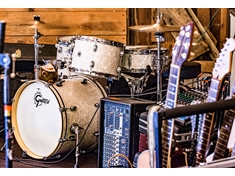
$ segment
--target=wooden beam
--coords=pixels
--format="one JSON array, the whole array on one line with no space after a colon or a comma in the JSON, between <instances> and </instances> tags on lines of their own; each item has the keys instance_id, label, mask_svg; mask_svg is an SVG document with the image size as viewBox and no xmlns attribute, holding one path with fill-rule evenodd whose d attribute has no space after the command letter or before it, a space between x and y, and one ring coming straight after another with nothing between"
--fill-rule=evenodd
<instances>
[{"instance_id":1,"label":"wooden beam","mask_svg":"<svg viewBox=\"0 0 235 176\"><path fill-rule=\"evenodd\" d=\"M216 60L218 58L219 54L219 52L216 46L211 39L209 35L205 30L203 26L200 22L199 20L191 8L187 8L187 10L190 15L197 26L199 30L203 35L204 33L204 38L206 42L209 46L212 52L211 57L212 60Z\"/></svg>"},{"instance_id":2,"label":"wooden beam","mask_svg":"<svg viewBox=\"0 0 235 176\"><path fill-rule=\"evenodd\" d=\"M230 37L229 36L229 10L226 8L221 8L220 13L221 13L220 18L221 19L220 24L220 42L219 40L220 44L219 42L220 49L222 49L224 45L225 41L226 43L226 38Z\"/></svg>"},{"instance_id":3,"label":"wooden beam","mask_svg":"<svg viewBox=\"0 0 235 176\"><path fill-rule=\"evenodd\" d=\"M205 29L207 26L210 22L210 8L197 8L197 16L202 25L202 27L203 25Z\"/></svg>"}]
</instances>

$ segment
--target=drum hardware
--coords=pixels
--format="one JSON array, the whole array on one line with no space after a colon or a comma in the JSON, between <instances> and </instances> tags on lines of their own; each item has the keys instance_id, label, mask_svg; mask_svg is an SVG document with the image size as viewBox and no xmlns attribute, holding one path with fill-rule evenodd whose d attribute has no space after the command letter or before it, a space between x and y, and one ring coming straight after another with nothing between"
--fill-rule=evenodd
<instances>
[{"instance_id":1,"label":"drum hardware","mask_svg":"<svg viewBox=\"0 0 235 176\"><path fill-rule=\"evenodd\" d=\"M131 26L128 28L135 31L144 32L155 32L155 36L157 43L158 52L157 53L157 59L156 57L157 62L156 66L157 84L157 102L160 102L162 99L162 90L161 92L162 86L162 65L160 55L160 42L166 41L165 40L163 37L163 33L166 32L175 32L180 31L180 27L171 25L166 25L164 20L163 19L163 14L161 13L160 12L158 8L158 12L156 24L152 25L145 25L135 26Z\"/></svg>"},{"instance_id":2,"label":"drum hardware","mask_svg":"<svg viewBox=\"0 0 235 176\"><path fill-rule=\"evenodd\" d=\"M40 15L34 15L34 21L30 22L26 24L21 24L18 26L26 26L30 28L34 28L35 29L34 36L34 42L35 58L35 63L34 67L35 71L35 79L38 80L38 74L40 67L38 64L38 58L39 48L41 48L45 45L42 45L38 44L38 40L42 35L39 31L38 33L38 28L51 29L65 29L70 27L47 24L45 22L41 21L40 20Z\"/></svg>"},{"instance_id":3,"label":"drum hardware","mask_svg":"<svg viewBox=\"0 0 235 176\"><path fill-rule=\"evenodd\" d=\"M62 83L66 81L64 80L60 79L56 81L56 86L58 87L62 87L64 85Z\"/></svg>"},{"instance_id":4,"label":"drum hardware","mask_svg":"<svg viewBox=\"0 0 235 176\"><path fill-rule=\"evenodd\" d=\"M87 79L84 78L81 83L82 84L87 84Z\"/></svg>"},{"instance_id":5,"label":"drum hardware","mask_svg":"<svg viewBox=\"0 0 235 176\"><path fill-rule=\"evenodd\" d=\"M98 49L98 46L95 42L95 45L93 46L93 50L95 53Z\"/></svg>"},{"instance_id":6,"label":"drum hardware","mask_svg":"<svg viewBox=\"0 0 235 176\"><path fill-rule=\"evenodd\" d=\"M79 149L79 133L80 129L83 129L79 127L77 123L76 125L75 123L71 126L70 131L70 132L76 134L76 143L75 147L76 145L75 158L76 162L75 163L74 168L78 168L78 157L80 156Z\"/></svg>"},{"instance_id":7,"label":"drum hardware","mask_svg":"<svg viewBox=\"0 0 235 176\"><path fill-rule=\"evenodd\" d=\"M23 150L22 155L23 158L26 158L27 156L27 151Z\"/></svg>"},{"instance_id":8,"label":"drum hardware","mask_svg":"<svg viewBox=\"0 0 235 176\"><path fill-rule=\"evenodd\" d=\"M39 48L41 48L45 45L42 45L38 44L38 40L42 35L40 32L39 33L37 28L35 28L34 38L34 42L35 56L35 63L34 67L35 71L35 79L38 80L38 74L40 67L38 64L38 58Z\"/></svg>"},{"instance_id":9,"label":"drum hardware","mask_svg":"<svg viewBox=\"0 0 235 176\"><path fill-rule=\"evenodd\" d=\"M76 137L74 136L69 136L69 138L67 139L63 138L65 139L59 139L58 142L60 143L61 142L72 141L76 140Z\"/></svg>"},{"instance_id":10,"label":"drum hardware","mask_svg":"<svg viewBox=\"0 0 235 176\"><path fill-rule=\"evenodd\" d=\"M90 73L92 73L92 68L94 68L95 64L95 62L93 61L91 61L90 66Z\"/></svg>"},{"instance_id":11,"label":"drum hardware","mask_svg":"<svg viewBox=\"0 0 235 176\"><path fill-rule=\"evenodd\" d=\"M148 74L146 74L140 78L138 78L132 77L126 74L122 73L121 75L125 78L128 83L129 88L130 86L131 98L135 98L134 97L135 94L139 94L142 93L143 89L143 85L144 85L143 83L147 75Z\"/></svg>"},{"instance_id":12,"label":"drum hardware","mask_svg":"<svg viewBox=\"0 0 235 176\"><path fill-rule=\"evenodd\" d=\"M156 68L157 84L157 100L156 98L157 102L163 101L162 100L162 70L161 66L162 67L160 55L160 51L161 45L160 47L160 42L164 41L163 37L163 33L161 32L155 32L155 36L157 43L157 49L158 47L157 54L157 59L156 57L157 61Z\"/></svg>"},{"instance_id":13,"label":"drum hardware","mask_svg":"<svg viewBox=\"0 0 235 176\"><path fill-rule=\"evenodd\" d=\"M76 106L72 106L69 108L64 108L66 107L62 108L59 108L59 111L62 112L66 111L68 109L72 111L74 111L78 108Z\"/></svg>"}]
</instances>

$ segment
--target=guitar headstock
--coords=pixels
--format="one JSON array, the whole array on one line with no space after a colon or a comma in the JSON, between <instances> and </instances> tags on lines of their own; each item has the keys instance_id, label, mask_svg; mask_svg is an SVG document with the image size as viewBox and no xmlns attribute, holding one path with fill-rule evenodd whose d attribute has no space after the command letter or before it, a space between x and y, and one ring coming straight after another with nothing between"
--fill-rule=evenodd
<instances>
[{"instance_id":1,"label":"guitar headstock","mask_svg":"<svg viewBox=\"0 0 235 176\"><path fill-rule=\"evenodd\" d=\"M228 38L230 39L226 39L226 43L225 43L223 48L220 53L219 58L217 58L212 74L213 74L213 78L219 79L219 80L223 79L223 78L227 73L231 72L232 53L235 49L235 39L233 38Z\"/></svg>"},{"instance_id":2,"label":"guitar headstock","mask_svg":"<svg viewBox=\"0 0 235 176\"><path fill-rule=\"evenodd\" d=\"M193 22L189 22L187 25L181 27L178 37L176 39L175 45L174 45L172 53L172 64L174 64L180 66L184 63L183 62L187 60L189 55L192 42L192 37L194 28L194 24Z\"/></svg>"}]
</instances>

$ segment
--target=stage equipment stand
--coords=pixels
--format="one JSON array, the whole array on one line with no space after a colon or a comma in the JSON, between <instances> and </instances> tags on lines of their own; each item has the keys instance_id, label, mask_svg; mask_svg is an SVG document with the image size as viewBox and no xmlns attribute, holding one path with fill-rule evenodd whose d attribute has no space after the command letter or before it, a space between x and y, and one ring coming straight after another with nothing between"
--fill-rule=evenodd
<instances>
[{"instance_id":1,"label":"stage equipment stand","mask_svg":"<svg viewBox=\"0 0 235 176\"><path fill-rule=\"evenodd\" d=\"M162 100L162 64L160 55L161 51L161 47L160 43L164 41L165 39L163 37L163 32L155 32L155 36L157 43L157 57L155 62L156 66L156 70L157 84L157 102L161 102Z\"/></svg>"},{"instance_id":2,"label":"stage equipment stand","mask_svg":"<svg viewBox=\"0 0 235 176\"><path fill-rule=\"evenodd\" d=\"M40 32L39 33L37 28L35 28L34 38L34 42L35 58L35 63L34 67L35 71L35 79L38 80L38 74L40 67L38 64L38 58L39 48L41 48L45 45L40 45L38 44L38 40L42 35ZM34 16L34 20L36 19Z\"/></svg>"},{"instance_id":3,"label":"stage equipment stand","mask_svg":"<svg viewBox=\"0 0 235 176\"><path fill-rule=\"evenodd\" d=\"M5 34L5 30L6 22L4 21L0 21L0 65L4 67L4 74L3 93L4 112L5 132L5 149L6 155L5 153L6 164L6 168L12 168L12 164L13 156L12 157L13 149L13 133L11 123L11 108L12 108L10 96L9 77L9 69L11 61L9 54L3 54L4 42Z\"/></svg>"}]
</instances>

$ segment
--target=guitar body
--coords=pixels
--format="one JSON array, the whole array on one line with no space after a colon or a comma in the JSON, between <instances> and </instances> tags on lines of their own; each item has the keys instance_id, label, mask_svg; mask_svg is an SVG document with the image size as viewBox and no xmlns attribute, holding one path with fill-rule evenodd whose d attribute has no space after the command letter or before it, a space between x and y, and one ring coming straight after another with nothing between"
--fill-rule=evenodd
<instances>
[{"instance_id":1,"label":"guitar body","mask_svg":"<svg viewBox=\"0 0 235 176\"><path fill-rule=\"evenodd\" d=\"M156 167L155 163L156 159L156 152L154 151L155 149L154 133L153 124L153 113L159 110L162 106L158 105L153 105L149 107L147 119L148 125L148 146L149 150L146 150L140 153L137 160L137 168L152 168Z\"/></svg>"},{"instance_id":2,"label":"guitar body","mask_svg":"<svg viewBox=\"0 0 235 176\"><path fill-rule=\"evenodd\" d=\"M139 156L138 157L137 164L137 168L151 168L149 162L150 157L149 150L144 150L146 151L141 152ZM153 158L156 162L156 153L154 150Z\"/></svg>"}]
</instances>

